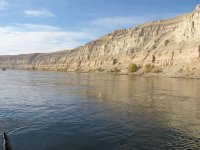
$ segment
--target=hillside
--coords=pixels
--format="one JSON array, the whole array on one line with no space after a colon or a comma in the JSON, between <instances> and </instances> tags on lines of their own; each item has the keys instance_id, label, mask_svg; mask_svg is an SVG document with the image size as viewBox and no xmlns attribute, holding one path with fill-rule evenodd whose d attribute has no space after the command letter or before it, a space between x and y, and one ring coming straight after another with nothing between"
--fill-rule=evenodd
<instances>
[{"instance_id":1,"label":"hillside","mask_svg":"<svg viewBox=\"0 0 200 150\"><path fill-rule=\"evenodd\" d=\"M70 51L65 51L46 54L28 54L13 56L0 56L0 67L3 68L30 69L56 70L63 71L78 71L82 72L99 71L107 72L116 67L120 69L122 73L127 73L127 67L131 64L136 64L142 68L136 74L141 74L145 72L144 66L148 64L155 67L148 72L158 72L162 75L166 76L200 78L200 5L198 5L194 11L190 13L170 19L157 21L140 25L134 28L119 30L114 32L94 41Z\"/></svg>"}]
</instances>

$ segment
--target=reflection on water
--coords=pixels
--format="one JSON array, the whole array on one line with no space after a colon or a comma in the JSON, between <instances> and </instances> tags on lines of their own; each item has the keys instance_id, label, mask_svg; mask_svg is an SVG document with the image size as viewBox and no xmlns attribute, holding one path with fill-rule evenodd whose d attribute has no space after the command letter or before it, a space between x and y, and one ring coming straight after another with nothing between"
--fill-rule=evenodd
<instances>
[{"instance_id":1,"label":"reflection on water","mask_svg":"<svg viewBox=\"0 0 200 150\"><path fill-rule=\"evenodd\" d=\"M64 150L68 149L79 150L91 150L152 149L200 149L200 93L199 89L200 85L200 80L175 79L152 77L141 77L89 74L61 73L50 72L5 71L0 73L0 101L1 105L0 114L0 120L9 132L14 149L21 150Z\"/></svg>"}]
</instances>

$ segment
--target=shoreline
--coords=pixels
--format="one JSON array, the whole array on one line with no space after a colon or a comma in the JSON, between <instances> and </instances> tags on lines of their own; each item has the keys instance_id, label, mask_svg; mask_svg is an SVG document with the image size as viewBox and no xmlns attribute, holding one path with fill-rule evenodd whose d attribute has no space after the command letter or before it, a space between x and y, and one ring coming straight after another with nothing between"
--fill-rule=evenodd
<instances>
[{"instance_id":1,"label":"shoreline","mask_svg":"<svg viewBox=\"0 0 200 150\"><path fill-rule=\"evenodd\" d=\"M190 79L194 80L195 79L200 80L200 76L195 77L189 76L172 76L166 75L162 73L134 73L128 73L118 72L120 73L104 72L106 71L102 72L88 71L87 72L75 71L68 71L54 70L38 69L23 69L19 68L15 69L6 68L7 70L5 71L9 70L13 70L30 71L36 71L49 72L66 73L72 73L89 74L99 74L120 75L128 76L145 77L157 77L166 78L183 79ZM4 71L2 70L2 72L6 72Z\"/></svg>"}]
</instances>

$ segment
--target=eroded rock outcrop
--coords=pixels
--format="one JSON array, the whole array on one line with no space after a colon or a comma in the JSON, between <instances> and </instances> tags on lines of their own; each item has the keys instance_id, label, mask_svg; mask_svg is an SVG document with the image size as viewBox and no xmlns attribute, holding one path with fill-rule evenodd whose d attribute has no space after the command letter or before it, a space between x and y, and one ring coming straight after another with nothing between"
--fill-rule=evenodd
<instances>
[{"instance_id":1,"label":"eroded rock outcrop","mask_svg":"<svg viewBox=\"0 0 200 150\"><path fill-rule=\"evenodd\" d=\"M111 70L113 67L117 67L123 71L121 72L126 72L128 66L132 63L136 64L139 66L143 66L150 64L162 70L162 74L170 76L177 76L200 77L200 5L198 5L195 10L191 13L176 17L171 19L156 21L137 26L138 27L116 31L101 38L70 51L65 51L46 54L33 54L13 56L0 56L0 66L10 68L35 69L55 70L70 71L80 71L85 72L94 70L107 71Z\"/></svg>"}]
</instances>

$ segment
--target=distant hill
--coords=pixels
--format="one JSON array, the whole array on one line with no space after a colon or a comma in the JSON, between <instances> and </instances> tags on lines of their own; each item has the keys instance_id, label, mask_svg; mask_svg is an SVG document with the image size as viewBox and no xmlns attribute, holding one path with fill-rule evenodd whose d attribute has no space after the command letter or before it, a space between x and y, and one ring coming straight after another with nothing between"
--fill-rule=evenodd
<instances>
[{"instance_id":1,"label":"distant hill","mask_svg":"<svg viewBox=\"0 0 200 150\"><path fill-rule=\"evenodd\" d=\"M105 36L73 50L44 54L28 54L13 56L0 56L0 67L3 68L32 69L54 70L63 71L72 71L89 72L93 71L98 72L108 72L116 69L123 73L127 73L129 69L126 68L131 64L136 64L138 67L136 74L151 73L160 74L166 76L200 78L200 5L198 5L194 11L190 13L170 19L157 21L140 25L134 28L119 30Z\"/></svg>"}]
</instances>

